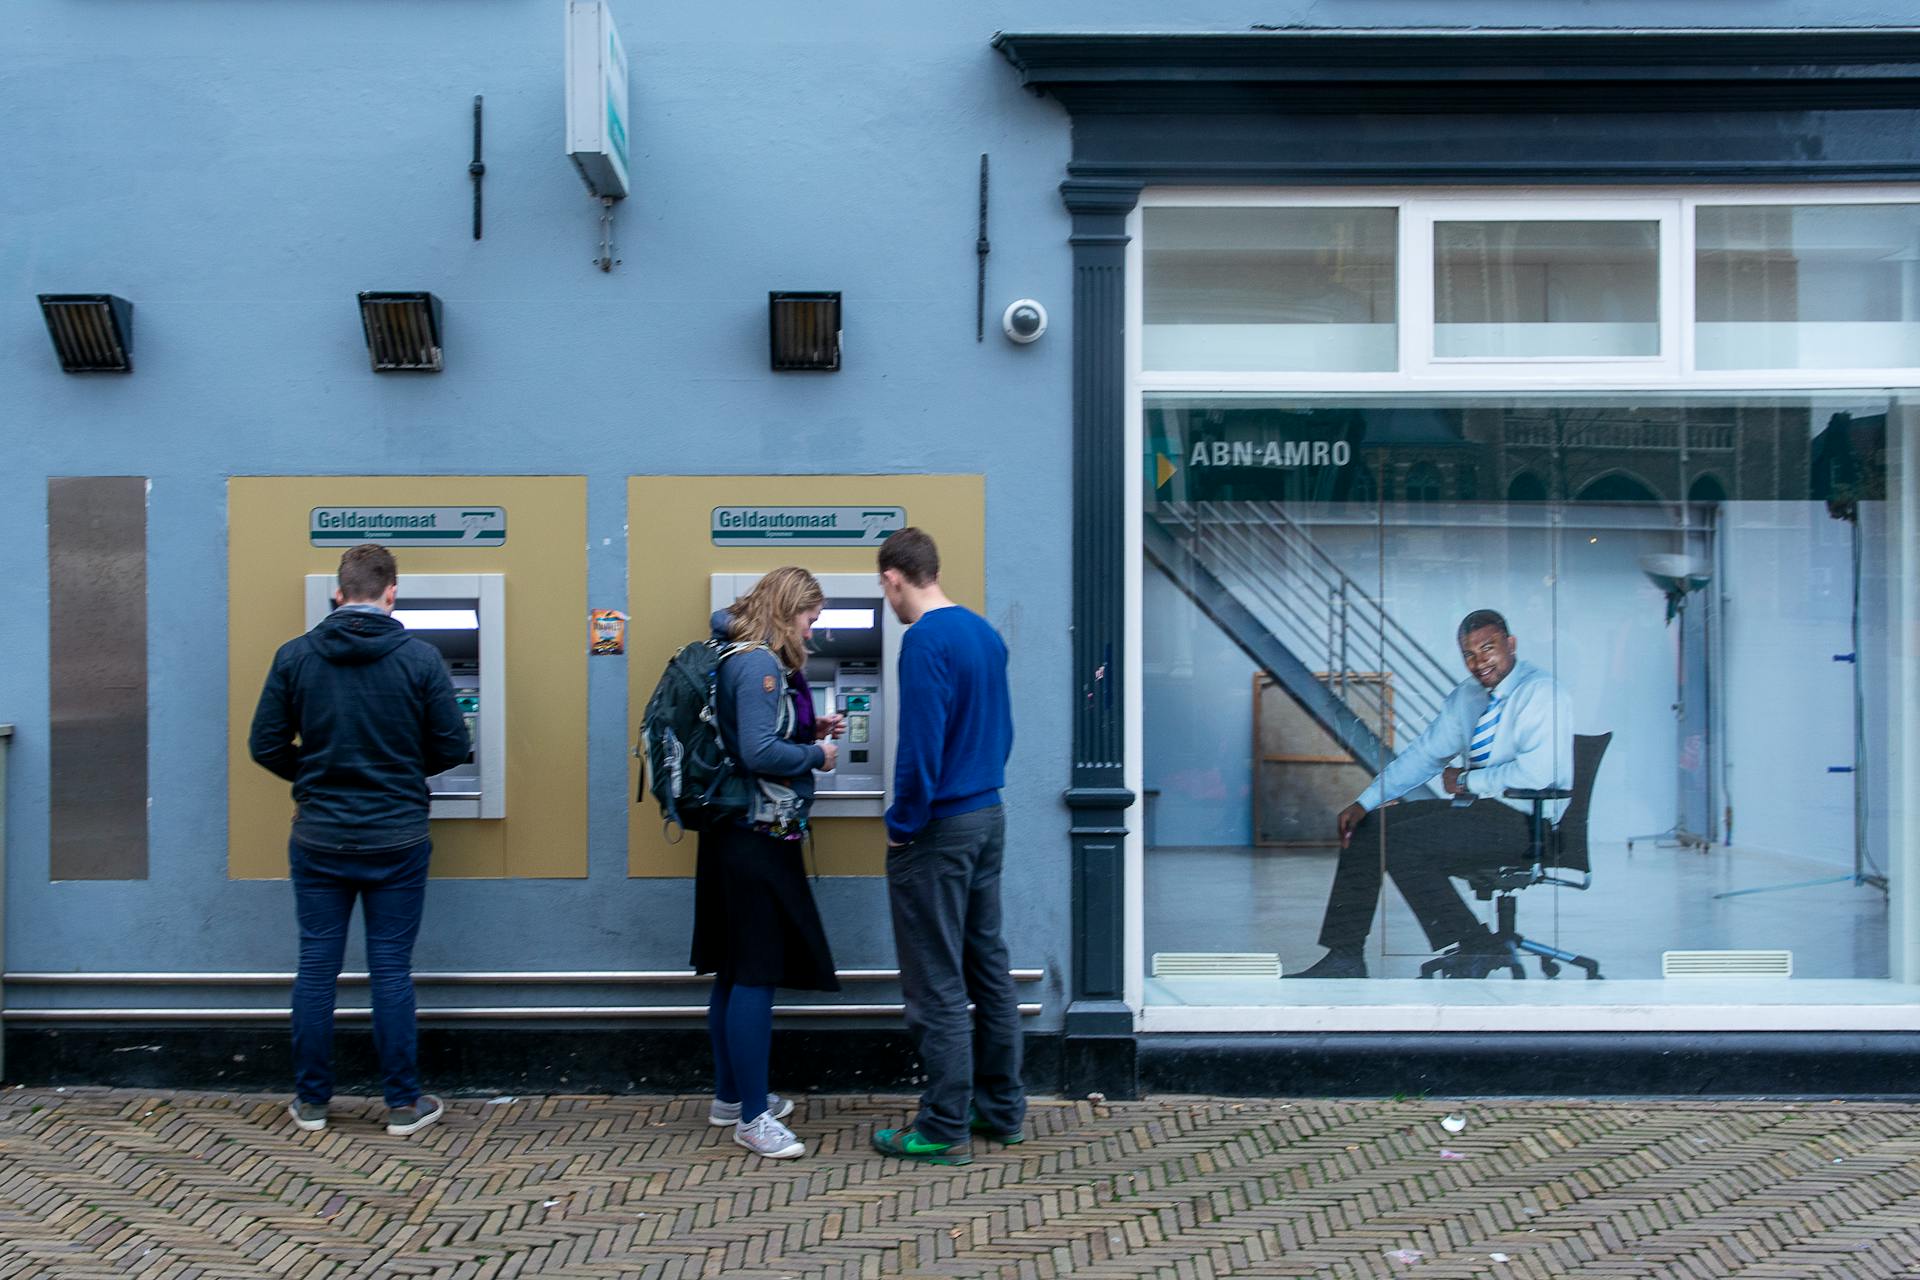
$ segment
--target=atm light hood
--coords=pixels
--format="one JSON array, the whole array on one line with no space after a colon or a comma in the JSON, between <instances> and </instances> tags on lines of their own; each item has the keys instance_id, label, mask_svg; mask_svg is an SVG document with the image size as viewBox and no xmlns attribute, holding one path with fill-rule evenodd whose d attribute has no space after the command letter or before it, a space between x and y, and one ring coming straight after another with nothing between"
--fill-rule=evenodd
<instances>
[{"instance_id":1,"label":"atm light hood","mask_svg":"<svg viewBox=\"0 0 1920 1280\"><path fill-rule=\"evenodd\" d=\"M396 608L391 615L409 630L479 630L478 613L473 609L416 609Z\"/></svg>"}]
</instances>

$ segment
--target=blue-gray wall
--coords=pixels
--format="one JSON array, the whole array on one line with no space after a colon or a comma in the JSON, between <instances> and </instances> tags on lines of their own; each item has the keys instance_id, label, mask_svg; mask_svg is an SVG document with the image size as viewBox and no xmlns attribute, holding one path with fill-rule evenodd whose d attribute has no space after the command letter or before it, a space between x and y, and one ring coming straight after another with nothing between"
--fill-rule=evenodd
<instances>
[{"instance_id":1,"label":"blue-gray wall","mask_svg":"<svg viewBox=\"0 0 1920 1280\"><path fill-rule=\"evenodd\" d=\"M619 270L593 271L597 211L561 153L560 0L15 0L0 59L0 675L0 721L14 721L7 969L287 969L294 951L286 885L227 881L224 795L226 610L224 490L228 475L421 471L584 474L589 477L589 591L596 606L624 598L624 477L633 472L984 471L988 477L988 610L1013 641L1022 714L1012 804L1010 927L1015 963L1048 967L1048 1024L1056 1020L1068 947L1067 848L1058 796L1067 779L1070 330L1068 222L1055 190L1069 151L1065 113L1028 93L987 42L995 29L1240 31L1254 24L1415 27L1467 9L1480 26L1868 25L1911 21L1911 6L1879 0L1725 3L1258 2L1181 5L1124 0L951 5L738 3L722 7L615 2L632 63L634 195L618 209ZM46 477L71 473L150 476L151 876L140 883L48 883ZM685 960L689 887L625 878L625 670L617 660L591 664L590 878L583 882L470 882L438 886L418 958L422 968L675 967ZM32 294L97 289L136 300L136 373L128 378L62 376L55 367ZM379 378L367 372L352 294L366 288L430 288L446 300L448 371L439 377ZM765 367L765 292L786 287L846 292L846 371L830 377L775 377ZM1055 331L1030 349L973 341L975 174L981 151L994 157L990 311L1021 295L1049 303ZM877 885L835 881L822 892L842 964L885 966L891 953ZM487 235L469 239L469 102L487 100Z\"/></svg>"}]
</instances>

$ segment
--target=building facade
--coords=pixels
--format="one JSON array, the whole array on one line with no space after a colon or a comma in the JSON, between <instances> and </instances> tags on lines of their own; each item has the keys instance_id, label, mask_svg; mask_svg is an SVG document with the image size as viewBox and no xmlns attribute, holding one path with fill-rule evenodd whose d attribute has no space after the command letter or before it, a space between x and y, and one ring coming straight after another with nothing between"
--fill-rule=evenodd
<instances>
[{"instance_id":1,"label":"building facade","mask_svg":"<svg viewBox=\"0 0 1920 1280\"><path fill-rule=\"evenodd\" d=\"M0 76L6 136L0 539L0 721L7 722L4 1020L9 1078L218 1084L275 1080L294 945L281 787L246 761L245 725L274 645L309 624L343 541L388 539L472 704L475 769L444 794L420 968L429 1069L469 1087L653 1089L698 1083L703 989L687 970L692 852L665 835L629 748L665 657L756 572L799 561L826 577L840 619L819 657L872 710L875 781L846 786L817 823L818 894L847 992L781 1007L792 1087L860 1087L908 1080L880 864L889 642L871 598L872 539L907 520L942 539L950 587L1008 637L1016 708L1007 927L1041 1089L1903 1092L1920 996L1912 885L1917 457L1905 439L1920 359L1920 34L1873 4L1780 6L1763 30L1712 30L1710 5L1619 5L1598 30L1582 5L1492 4L1473 29L1434 29L1418 4L1029 7L934 14L751 6L731 22L610 2L618 80L601 142L623 146L628 194L603 204L572 164L561 2L248 9L36 2ZM1538 842L1459 843L1449 895L1516 943L1511 966L1472 981L1403 899L1391 832L1418 809L1388 805L1343 854L1334 818L1396 756L1466 746L1426 732L1465 682L1458 622L1486 608L1565 696L1523 749L1545 769ZM1332 899L1365 916L1363 976L1309 980ZM64 372L67 356L132 360L126 372ZM1472 801L1530 815L1501 785Z\"/></svg>"}]
</instances>

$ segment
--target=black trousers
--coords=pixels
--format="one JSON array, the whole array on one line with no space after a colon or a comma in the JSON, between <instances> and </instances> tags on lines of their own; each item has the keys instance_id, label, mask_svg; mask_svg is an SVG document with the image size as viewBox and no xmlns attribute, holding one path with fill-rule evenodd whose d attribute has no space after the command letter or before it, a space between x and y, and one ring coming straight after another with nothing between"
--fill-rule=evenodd
<instances>
[{"instance_id":1,"label":"black trousers","mask_svg":"<svg viewBox=\"0 0 1920 1280\"><path fill-rule=\"evenodd\" d=\"M1327 948L1356 947L1365 941L1381 890L1383 872L1391 877L1436 950L1458 943L1478 929L1479 920L1449 878L1454 875L1524 861L1529 846L1528 816L1497 800L1481 799L1458 809L1448 800L1428 799L1387 806L1369 813L1354 831L1348 847L1341 852L1319 940Z\"/></svg>"},{"instance_id":2,"label":"black trousers","mask_svg":"<svg viewBox=\"0 0 1920 1280\"><path fill-rule=\"evenodd\" d=\"M931 822L910 844L887 852L887 878L908 1028L928 1080L913 1127L932 1142L966 1141L969 1101L992 1130L1009 1134L1022 1128L1026 1105L1021 1079L1022 1029L1008 951L1002 936L1001 880L1005 833L1004 809L995 806Z\"/></svg>"}]
</instances>

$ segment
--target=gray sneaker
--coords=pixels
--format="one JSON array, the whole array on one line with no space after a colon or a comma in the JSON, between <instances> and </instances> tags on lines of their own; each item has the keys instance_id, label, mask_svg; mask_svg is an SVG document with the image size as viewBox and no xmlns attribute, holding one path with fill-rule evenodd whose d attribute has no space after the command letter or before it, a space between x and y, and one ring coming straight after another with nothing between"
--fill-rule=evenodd
<instances>
[{"instance_id":1,"label":"gray sneaker","mask_svg":"<svg viewBox=\"0 0 1920 1280\"><path fill-rule=\"evenodd\" d=\"M288 1104L287 1111L290 1117L298 1128L304 1131L315 1132L324 1130L327 1126L328 1108L326 1104L307 1103L296 1099Z\"/></svg>"},{"instance_id":2,"label":"gray sneaker","mask_svg":"<svg viewBox=\"0 0 1920 1280\"><path fill-rule=\"evenodd\" d=\"M408 1136L421 1130L439 1120L444 1115L444 1103L436 1096L422 1094L413 1106L391 1109L387 1112L386 1133L393 1136Z\"/></svg>"},{"instance_id":3,"label":"gray sneaker","mask_svg":"<svg viewBox=\"0 0 1920 1280\"><path fill-rule=\"evenodd\" d=\"M805 1154L805 1145L782 1123L769 1112L764 1112L756 1118L734 1126L733 1135L734 1142L763 1157L781 1159L796 1157Z\"/></svg>"},{"instance_id":4,"label":"gray sneaker","mask_svg":"<svg viewBox=\"0 0 1920 1280\"><path fill-rule=\"evenodd\" d=\"M738 1125L742 1118L742 1102L722 1102L716 1098L711 1105L708 1119L711 1126L720 1127ZM776 1120L784 1120L794 1109L794 1102L774 1093L768 1093L766 1101L766 1111Z\"/></svg>"}]
</instances>

